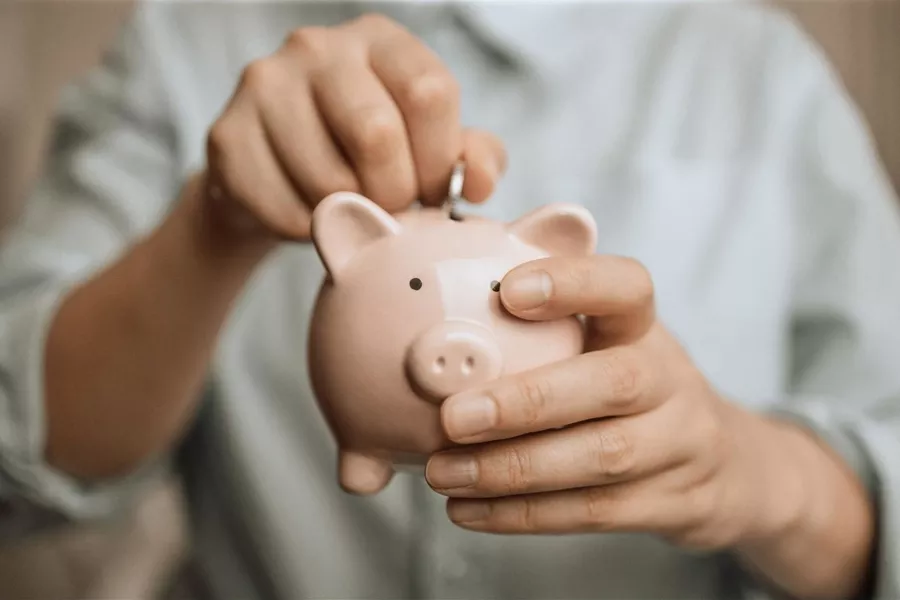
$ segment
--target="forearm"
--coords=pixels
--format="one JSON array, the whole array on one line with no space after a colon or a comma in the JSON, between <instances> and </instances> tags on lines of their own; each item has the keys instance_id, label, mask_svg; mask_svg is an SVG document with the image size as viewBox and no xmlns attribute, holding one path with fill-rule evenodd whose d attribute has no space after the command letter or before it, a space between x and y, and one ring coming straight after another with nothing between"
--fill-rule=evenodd
<instances>
[{"instance_id":1,"label":"forearm","mask_svg":"<svg viewBox=\"0 0 900 600\"><path fill-rule=\"evenodd\" d=\"M863 590L868 578L875 537L874 511L865 490L839 458L810 434L792 425L762 419L755 451L760 458L760 469L766 471L764 479L768 500L760 505L762 528L739 545L736 550L745 565L775 586L798 598L851 598Z\"/></svg>"},{"instance_id":2,"label":"forearm","mask_svg":"<svg viewBox=\"0 0 900 600\"><path fill-rule=\"evenodd\" d=\"M80 478L97 479L123 474L173 443L191 418L200 393L215 340L233 302L254 269L270 248L270 243L241 244L217 224L198 195L200 186L194 181L185 188L184 197L157 230L105 270L75 290L62 302L49 333L46 346L45 377L47 428L47 460L51 465Z\"/></svg>"}]
</instances>

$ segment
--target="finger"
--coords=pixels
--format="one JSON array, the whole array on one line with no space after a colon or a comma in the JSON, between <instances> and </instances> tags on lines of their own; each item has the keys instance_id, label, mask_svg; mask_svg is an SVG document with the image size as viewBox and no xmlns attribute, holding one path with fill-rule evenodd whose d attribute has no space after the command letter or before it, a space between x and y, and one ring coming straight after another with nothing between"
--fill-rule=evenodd
<instances>
[{"instance_id":1,"label":"finger","mask_svg":"<svg viewBox=\"0 0 900 600\"><path fill-rule=\"evenodd\" d=\"M636 417L617 418L583 423L569 428L438 453L431 457L426 467L426 479L435 491L451 497L496 497L573 489L642 479L683 463L689 456L689 445L681 442L673 432L664 410L658 410Z\"/></svg>"},{"instance_id":2,"label":"finger","mask_svg":"<svg viewBox=\"0 0 900 600\"><path fill-rule=\"evenodd\" d=\"M351 61L321 70L311 76L316 104L326 123L352 164L364 194L389 211L399 211L415 201L417 194L417 182L405 124L400 111L387 91L366 65Z\"/></svg>"},{"instance_id":3,"label":"finger","mask_svg":"<svg viewBox=\"0 0 900 600\"><path fill-rule=\"evenodd\" d=\"M662 533L670 531L687 518L687 511L670 496L643 482L627 482L613 485L565 491L502 497L495 499L472 499L452 498L448 500L447 513L452 522L466 529L483 532L510 534L560 534L580 532L599 532Z\"/></svg>"},{"instance_id":4,"label":"finger","mask_svg":"<svg viewBox=\"0 0 900 600\"><path fill-rule=\"evenodd\" d=\"M619 346L581 355L571 359L499 379L485 388L465 392L448 398L441 407L441 421L446 434L453 442L467 444L504 439L539 431L561 427L596 418L634 414L653 408L665 395L664 381L651 359L635 346Z\"/></svg>"},{"instance_id":5,"label":"finger","mask_svg":"<svg viewBox=\"0 0 900 600\"><path fill-rule=\"evenodd\" d=\"M305 207L303 199L281 168L273 153L258 115L248 99L238 94L234 99L227 113L214 124L209 134L207 144L207 155L210 189L219 194L225 194L251 212L256 218L277 235L289 239L306 239L309 235L309 210Z\"/></svg>"},{"instance_id":6,"label":"finger","mask_svg":"<svg viewBox=\"0 0 900 600\"><path fill-rule=\"evenodd\" d=\"M466 164L466 176L462 195L469 201L475 203L482 203L491 196L499 180L505 172L507 164L507 156L505 148L501 140L490 132L474 129L467 129L464 133L464 160Z\"/></svg>"},{"instance_id":7,"label":"finger","mask_svg":"<svg viewBox=\"0 0 900 600\"><path fill-rule=\"evenodd\" d=\"M459 92L456 80L435 54L411 34L391 29L372 44L370 58L371 66L399 107L405 121L418 180L419 192L424 203L433 205L442 201L446 195L449 175L453 165L462 154L463 146L459 112Z\"/></svg>"},{"instance_id":8,"label":"finger","mask_svg":"<svg viewBox=\"0 0 900 600\"><path fill-rule=\"evenodd\" d=\"M345 158L320 115L312 96L312 92L304 78L282 86L277 98L261 98L263 123L274 150L286 173L312 209L325 197L334 192L345 191L360 192L360 185L351 166Z\"/></svg>"},{"instance_id":9,"label":"finger","mask_svg":"<svg viewBox=\"0 0 900 600\"><path fill-rule=\"evenodd\" d=\"M640 263L629 258L606 255L595 255L582 257L552 257L529 262L510 271L503 279L500 292L504 307L519 318L531 320L550 320L572 315L582 314L593 318L592 326L623 336L638 337L646 332L655 317L653 284L650 275Z\"/></svg>"}]
</instances>

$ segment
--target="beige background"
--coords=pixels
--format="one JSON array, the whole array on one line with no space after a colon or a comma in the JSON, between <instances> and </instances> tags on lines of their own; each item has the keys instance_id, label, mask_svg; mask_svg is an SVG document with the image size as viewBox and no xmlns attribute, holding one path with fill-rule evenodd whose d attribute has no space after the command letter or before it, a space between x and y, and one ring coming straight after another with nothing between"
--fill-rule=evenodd
<instances>
[{"instance_id":1,"label":"beige background","mask_svg":"<svg viewBox=\"0 0 900 600\"><path fill-rule=\"evenodd\" d=\"M0 224L15 213L16 202L37 168L54 101L60 86L92 64L130 7L122 0L89 2L78 0L54 2L15 0L0 4ZM150 495L126 523L103 528L66 530L18 545L0 548L0 600L118 598L140 599L156 597L186 548L176 487L165 487ZM900 71L895 64L900 55L900 0L794 0L784 3L824 47L866 115L883 158L896 185L900 189Z\"/></svg>"}]
</instances>

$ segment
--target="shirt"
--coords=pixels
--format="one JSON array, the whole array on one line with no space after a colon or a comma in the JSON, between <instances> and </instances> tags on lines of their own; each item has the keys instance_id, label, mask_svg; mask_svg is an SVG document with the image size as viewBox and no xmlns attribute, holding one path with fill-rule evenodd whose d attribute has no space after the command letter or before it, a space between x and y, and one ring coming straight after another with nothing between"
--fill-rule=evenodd
<instances>
[{"instance_id":1,"label":"shirt","mask_svg":"<svg viewBox=\"0 0 900 600\"><path fill-rule=\"evenodd\" d=\"M382 494L364 499L344 494L336 483L336 448L309 389L305 350L309 316L324 270L309 244L286 244L260 267L237 303L219 338L200 415L183 447L119 480L90 485L54 470L43 461L43 345L52 316L67 290L112 261L164 219L187 175L204 165L205 136L250 60L272 53L297 26L338 24L362 11L378 10L399 21L432 47L460 80L463 123L495 131L509 148L509 171L490 200L471 212L508 221L552 199L578 203L590 209L599 224L598 252L632 256L646 265L655 282L659 315L723 397L806 426L843 457L864 483L878 509L879 538L874 572L876 598L900 596L900 227L894 196L860 114L813 43L781 12L753 4L603 3L368 4L364 3L157 3L141 4L102 63L63 95L45 169L20 220L7 235L0 258L0 496L8 507L0 525L5 536L21 535L59 519L102 519L115 514L146 483L174 464L187 480L197 562L212 598L505 598L712 599L774 595L723 553L687 553L646 534L495 536L464 531L448 522L443 500L418 475L399 474Z\"/></svg>"}]
</instances>

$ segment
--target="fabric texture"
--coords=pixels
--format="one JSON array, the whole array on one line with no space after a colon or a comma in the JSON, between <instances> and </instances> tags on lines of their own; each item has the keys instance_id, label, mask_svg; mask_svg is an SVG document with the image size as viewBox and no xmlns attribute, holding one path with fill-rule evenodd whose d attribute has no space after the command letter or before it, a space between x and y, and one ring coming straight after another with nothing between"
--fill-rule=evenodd
<instances>
[{"instance_id":1,"label":"fabric texture","mask_svg":"<svg viewBox=\"0 0 900 600\"><path fill-rule=\"evenodd\" d=\"M485 537L454 528L444 516L443 501L416 476L402 474L376 498L347 497L335 484L335 445L315 405L305 368L305 338L322 268L309 246L286 246L262 267L226 325L214 358L203 412L176 460L151 464L121 480L88 487L43 464L43 344L56 308L66 291L114 259L165 217L184 177L203 164L204 137L247 63L276 49L291 28L338 23L367 8L396 17L434 48L461 80L464 122L495 131L509 147L509 171L492 200L470 212L508 221L553 199L581 203L592 211L600 226L598 250L641 259L654 277L661 316L715 387L735 402L802 422L836 450L861 477L879 509L879 541L874 598L889 600L900 594L900 368L900 227L895 200L860 116L817 51L790 21L767 8L743 5L615 4L357 4L304 2L265 4L151 3L141 6L103 63L64 95L43 179L0 255L0 500L6 504L0 534L17 537L61 519L100 519L111 515L160 472L175 466L187 479L199 567L214 598L702 598L770 595L758 582L734 577L727 557L686 554L645 535Z\"/></svg>"}]
</instances>

